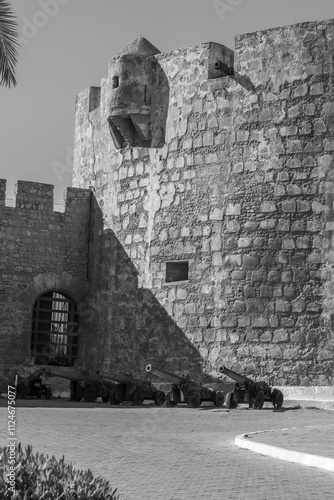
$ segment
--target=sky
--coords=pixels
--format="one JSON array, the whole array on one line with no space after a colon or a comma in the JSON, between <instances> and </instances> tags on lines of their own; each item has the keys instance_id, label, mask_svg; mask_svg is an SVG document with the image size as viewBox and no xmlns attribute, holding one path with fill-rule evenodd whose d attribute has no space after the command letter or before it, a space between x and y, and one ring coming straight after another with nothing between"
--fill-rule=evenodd
<instances>
[{"instance_id":1,"label":"sky","mask_svg":"<svg viewBox=\"0 0 334 500\"><path fill-rule=\"evenodd\" d=\"M74 134L74 116L76 95L89 86L99 86L102 78L106 76L109 59L123 48L126 44L141 34L162 52L210 41L221 43L233 49L235 35L307 21L334 19L334 0L10 0L20 26L21 43L17 73L18 85L14 88L0 87L0 178L7 179L7 198L13 198L14 186L18 180L34 181L53 184L55 189L55 203L61 203L64 189L72 184L72 157Z\"/></svg>"}]
</instances>

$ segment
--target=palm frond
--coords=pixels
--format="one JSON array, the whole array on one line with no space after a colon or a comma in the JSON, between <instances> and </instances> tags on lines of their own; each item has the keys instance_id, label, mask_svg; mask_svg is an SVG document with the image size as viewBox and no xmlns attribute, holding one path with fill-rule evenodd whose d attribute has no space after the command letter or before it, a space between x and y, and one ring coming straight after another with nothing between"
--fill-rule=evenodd
<instances>
[{"instance_id":1,"label":"palm frond","mask_svg":"<svg viewBox=\"0 0 334 500\"><path fill-rule=\"evenodd\" d=\"M14 13L8 0L0 0L0 85L9 86L16 85L15 71L18 58L19 34L18 24Z\"/></svg>"}]
</instances>

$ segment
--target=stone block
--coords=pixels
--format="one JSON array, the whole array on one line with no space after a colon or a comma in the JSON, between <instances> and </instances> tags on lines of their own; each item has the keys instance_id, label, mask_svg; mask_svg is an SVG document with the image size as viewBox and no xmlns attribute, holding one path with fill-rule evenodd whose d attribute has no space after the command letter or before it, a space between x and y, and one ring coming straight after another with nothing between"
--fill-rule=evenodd
<instances>
[{"instance_id":1,"label":"stone block","mask_svg":"<svg viewBox=\"0 0 334 500\"><path fill-rule=\"evenodd\" d=\"M229 257L229 262L231 266L237 267L241 267L242 257L240 254L231 254Z\"/></svg>"},{"instance_id":2,"label":"stone block","mask_svg":"<svg viewBox=\"0 0 334 500\"><path fill-rule=\"evenodd\" d=\"M264 310L264 306L262 300L255 298L250 298L246 300L246 308L248 313L262 313Z\"/></svg>"},{"instance_id":3,"label":"stone block","mask_svg":"<svg viewBox=\"0 0 334 500\"><path fill-rule=\"evenodd\" d=\"M296 292L296 288L293 286L284 286L283 294L285 298L290 299L290 300L295 296Z\"/></svg>"},{"instance_id":4,"label":"stone block","mask_svg":"<svg viewBox=\"0 0 334 500\"><path fill-rule=\"evenodd\" d=\"M309 237L303 236L305 237L299 237L296 242L297 248L302 249L306 249L310 247L310 241Z\"/></svg>"},{"instance_id":5,"label":"stone block","mask_svg":"<svg viewBox=\"0 0 334 500\"><path fill-rule=\"evenodd\" d=\"M279 219L276 229L280 232L286 232L290 231L290 221L286 219Z\"/></svg>"},{"instance_id":6,"label":"stone block","mask_svg":"<svg viewBox=\"0 0 334 500\"><path fill-rule=\"evenodd\" d=\"M273 296L273 287L268 285L261 285L260 288L260 298L272 298Z\"/></svg>"},{"instance_id":7,"label":"stone block","mask_svg":"<svg viewBox=\"0 0 334 500\"><path fill-rule=\"evenodd\" d=\"M252 271L251 276L251 283L262 282L262 283L267 281L267 271L264 269L258 269L260 270Z\"/></svg>"},{"instance_id":8,"label":"stone block","mask_svg":"<svg viewBox=\"0 0 334 500\"><path fill-rule=\"evenodd\" d=\"M228 220L226 226L226 232L230 233L239 232L240 230L240 223L235 219L231 220Z\"/></svg>"},{"instance_id":9,"label":"stone block","mask_svg":"<svg viewBox=\"0 0 334 500\"><path fill-rule=\"evenodd\" d=\"M244 225L244 229L247 231L252 232L257 230L259 226L259 224L258 222L250 221L246 221Z\"/></svg>"},{"instance_id":10,"label":"stone block","mask_svg":"<svg viewBox=\"0 0 334 500\"><path fill-rule=\"evenodd\" d=\"M261 205L261 212L264 213L271 213L276 211L277 207L276 208L276 203L273 201L263 201Z\"/></svg>"},{"instance_id":11,"label":"stone block","mask_svg":"<svg viewBox=\"0 0 334 500\"><path fill-rule=\"evenodd\" d=\"M282 212L295 212L296 210L296 201L294 200L283 200L281 206Z\"/></svg>"},{"instance_id":12,"label":"stone block","mask_svg":"<svg viewBox=\"0 0 334 500\"><path fill-rule=\"evenodd\" d=\"M288 140L287 143L287 153L293 154L297 154L302 152L303 150L302 145L300 140Z\"/></svg>"},{"instance_id":13,"label":"stone block","mask_svg":"<svg viewBox=\"0 0 334 500\"><path fill-rule=\"evenodd\" d=\"M250 317L247 315L238 315L238 328L246 328L250 326L250 321L251 323ZM239 353L240 355L240 350Z\"/></svg>"},{"instance_id":14,"label":"stone block","mask_svg":"<svg viewBox=\"0 0 334 500\"><path fill-rule=\"evenodd\" d=\"M315 134L321 134L325 132L327 128L325 124L322 120L319 120L314 122L314 130Z\"/></svg>"},{"instance_id":15,"label":"stone block","mask_svg":"<svg viewBox=\"0 0 334 500\"><path fill-rule=\"evenodd\" d=\"M279 313L287 314L290 313L291 309L291 305L290 302L283 300L280 299L276 300L276 311Z\"/></svg>"},{"instance_id":16,"label":"stone block","mask_svg":"<svg viewBox=\"0 0 334 500\"><path fill-rule=\"evenodd\" d=\"M294 276L293 280L295 281L293 282L307 282L309 279L309 269L299 269L295 268L293 271Z\"/></svg>"},{"instance_id":17,"label":"stone block","mask_svg":"<svg viewBox=\"0 0 334 500\"><path fill-rule=\"evenodd\" d=\"M269 325L268 318L264 317L256 317L258 318L253 318L251 321L251 327L254 328L265 328L269 327Z\"/></svg>"},{"instance_id":18,"label":"stone block","mask_svg":"<svg viewBox=\"0 0 334 500\"><path fill-rule=\"evenodd\" d=\"M269 316L269 323L270 327L275 328L277 328L279 324L279 318L277 317L278 316L273 315Z\"/></svg>"},{"instance_id":19,"label":"stone block","mask_svg":"<svg viewBox=\"0 0 334 500\"><path fill-rule=\"evenodd\" d=\"M238 248L246 248L251 247L252 243L252 238L248 237L243 237L238 239Z\"/></svg>"},{"instance_id":20,"label":"stone block","mask_svg":"<svg viewBox=\"0 0 334 500\"><path fill-rule=\"evenodd\" d=\"M253 246L256 247L262 247L264 244L264 239L261 237L256 237L255 239L254 237Z\"/></svg>"},{"instance_id":21,"label":"stone block","mask_svg":"<svg viewBox=\"0 0 334 500\"><path fill-rule=\"evenodd\" d=\"M260 229L271 230L275 228L277 223L277 220L275 219L267 219L265 220L260 222Z\"/></svg>"},{"instance_id":22,"label":"stone block","mask_svg":"<svg viewBox=\"0 0 334 500\"><path fill-rule=\"evenodd\" d=\"M230 314L222 323L222 327L225 328L233 328L237 327L237 316L235 315Z\"/></svg>"},{"instance_id":23,"label":"stone block","mask_svg":"<svg viewBox=\"0 0 334 500\"><path fill-rule=\"evenodd\" d=\"M259 258L257 254L253 252L253 253L248 254L244 254L242 258L242 264L244 269L255 269L259 264Z\"/></svg>"},{"instance_id":24,"label":"stone block","mask_svg":"<svg viewBox=\"0 0 334 500\"><path fill-rule=\"evenodd\" d=\"M281 283L280 282L281 274L279 271L275 270L268 272L268 283L273 284Z\"/></svg>"},{"instance_id":25,"label":"stone block","mask_svg":"<svg viewBox=\"0 0 334 500\"><path fill-rule=\"evenodd\" d=\"M289 283L293 281L293 273L291 269L286 269L288 270L284 270L281 275L281 279L282 283Z\"/></svg>"},{"instance_id":26,"label":"stone block","mask_svg":"<svg viewBox=\"0 0 334 500\"><path fill-rule=\"evenodd\" d=\"M261 335L260 336L260 342L271 342L272 340L272 333L271 331L267 331Z\"/></svg>"},{"instance_id":27,"label":"stone block","mask_svg":"<svg viewBox=\"0 0 334 500\"><path fill-rule=\"evenodd\" d=\"M238 204L228 204L226 208L225 215L231 216L230 215L234 216L239 215L240 215L241 211L241 204L237 203Z\"/></svg>"},{"instance_id":28,"label":"stone block","mask_svg":"<svg viewBox=\"0 0 334 500\"><path fill-rule=\"evenodd\" d=\"M274 193L272 194L276 197L280 197L285 196L286 192L285 186L281 184L276 184L274 188Z\"/></svg>"},{"instance_id":29,"label":"stone block","mask_svg":"<svg viewBox=\"0 0 334 500\"><path fill-rule=\"evenodd\" d=\"M229 332L228 334L229 338L229 342L232 344L238 343L240 340L240 334L237 332Z\"/></svg>"},{"instance_id":30,"label":"stone block","mask_svg":"<svg viewBox=\"0 0 334 500\"><path fill-rule=\"evenodd\" d=\"M218 329L216 332L216 342L226 342L227 338L227 330L225 329Z\"/></svg>"},{"instance_id":31,"label":"stone block","mask_svg":"<svg viewBox=\"0 0 334 500\"><path fill-rule=\"evenodd\" d=\"M212 256L212 265L215 266L222 266L223 264L222 254L219 252L214 252Z\"/></svg>"},{"instance_id":32,"label":"stone block","mask_svg":"<svg viewBox=\"0 0 334 500\"><path fill-rule=\"evenodd\" d=\"M282 239L282 246L283 250L290 250L295 248L295 244L294 239L289 236L284 236Z\"/></svg>"},{"instance_id":33,"label":"stone block","mask_svg":"<svg viewBox=\"0 0 334 500\"><path fill-rule=\"evenodd\" d=\"M222 246L221 238L220 234L216 234L211 236L211 250L215 252L218 251L220 251Z\"/></svg>"},{"instance_id":34,"label":"stone block","mask_svg":"<svg viewBox=\"0 0 334 500\"><path fill-rule=\"evenodd\" d=\"M278 345L273 345L269 347L268 352L268 356L273 359L281 359L283 358L283 354L282 351Z\"/></svg>"},{"instance_id":35,"label":"stone block","mask_svg":"<svg viewBox=\"0 0 334 500\"><path fill-rule=\"evenodd\" d=\"M235 313L242 313L246 311L246 307L245 302L240 300L236 300L233 305L232 311Z\"/></svg>"},{"instance_id":36,"label":"stone block","mask_svg":"<svg viewBox=\"0 0 334 500\"><path fill-rule=\"evenodd\" d=\"M311 210L311 203L307 200L297 200L297 212L307 212Z\"/></svg>"},{"instance_id":37,"label":"stone block","mask_svg":"<svg viewBox=\"0 0 334 500\"><path fill-rule=\"evenodd\" d=\"M240 281L245 279L246 275L245 271L232 271L231 275L231 279L235 281Z\"/></svg>"},{"instance_id":38,"label":"stone block","mask_svg":"<svg viewBox=\"0 0 334 500\"><path fill-rule=\"evenodd\" d=\"M210 211L209 219L212 220L222 220L223 218L223 214L222 210L216 207Z\"/></svg>"},{"instance_id":39,"label":"stone block","mask_svg":"<svg viewBox=\"0 0 334 500\"><path fill-rule=\"evenodd\" d=\"M320 95L324 93L324 88L323 83L319 82L320 83L316 83L312 85L311 84L311 89L310 91L311 95Z\"/></svg>"},{"instance_id":40,"label":"stone block","mask_svg":"<svg viewBox=\"0 0 334 500\"><path fill-rule=\"evenodd\" d=\"M301 189L298 185L294 184L288 184L286 187L286 191L287 195L292 196L298 196L302 194L302 190Z\"/></svg>"},{"instance_id":41,"label":"stone block","mask_svg":"<svg viewBox=\"0 0 334 500\"><path fill-rule=\"evenodd\" d=\"M254 298L256 295L256 289L253 287L249 285L245 285L243 289L243 293L245 298Z\"/></svg>"},{"instance_id":42,"label":"stone block","mask_svg":"<svg viewBox=\"0 0 334 500\"><path fill-rule=\"evenodd\" d=\"M283 126L285 127L281 127L280 132L281 135L284 136L292 136L297 134L298 130L299 129L295 126Z\"/></svg>"},{"instance_id":43,"label":"stone block","mask_svg":"<svg viewBox=\"0 0 334 500\"><path fill-rule=\"evenodd\" d=\"M308 86L307 84L303 84L298 86L293 89L292 96L295 97L303 97L307 95L308 91Z\"/></svg>"}]
</instances>

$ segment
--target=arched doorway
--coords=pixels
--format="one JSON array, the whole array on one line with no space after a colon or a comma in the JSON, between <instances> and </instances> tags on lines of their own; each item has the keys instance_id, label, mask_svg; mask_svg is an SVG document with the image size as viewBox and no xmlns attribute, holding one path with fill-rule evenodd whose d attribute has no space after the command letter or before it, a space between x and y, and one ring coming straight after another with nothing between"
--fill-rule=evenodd
<instances>
[{"instance_id":1,"label":"arched doorway","mask_svg":"<svg viewBox=\"0 0 334 500\"><path fill-rule=\"evenodd\" d=\"M73 362L77 355L78 312L75 302L67 295L61 292L55 291L50 291L40 296L35 303L33 309L31 351L35 360L35 364L42 364L64 366L73 366Z\"/></svg>"}]
</instances>

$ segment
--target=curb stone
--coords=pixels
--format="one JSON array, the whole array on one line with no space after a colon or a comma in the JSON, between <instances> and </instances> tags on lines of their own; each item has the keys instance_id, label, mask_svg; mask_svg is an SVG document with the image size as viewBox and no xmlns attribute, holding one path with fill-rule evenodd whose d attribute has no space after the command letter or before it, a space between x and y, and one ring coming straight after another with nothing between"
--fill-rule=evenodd
<instances>
[{"instance_id":1,"label":"curb stone","mask_svg":"<svg viewBox=\"0 0 334 500\"><path fill-rule=\"evenodd\" d=\"M249 440L254 436L261 433L270 432L277 432L277 429L268 429L270 430L259 431L238 435L235 439L235 445L241 448L250 450L250 451L281 460L318 468L334 472L334 459L326 457L291 450ZM279 429L282 431L294 429L283 428L285 429Z\"/></svg>"}]
</instances>

